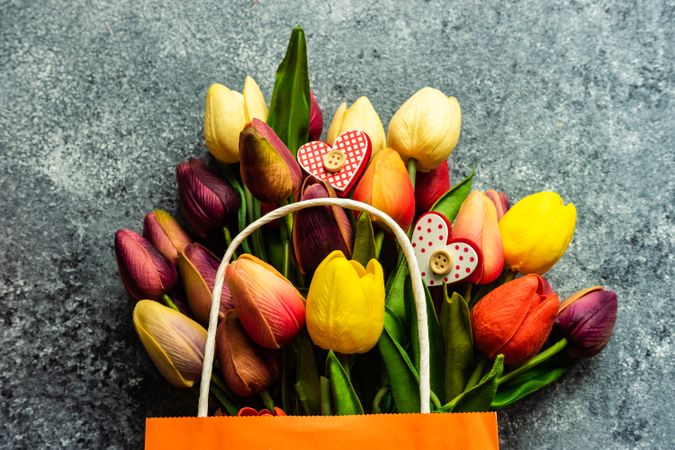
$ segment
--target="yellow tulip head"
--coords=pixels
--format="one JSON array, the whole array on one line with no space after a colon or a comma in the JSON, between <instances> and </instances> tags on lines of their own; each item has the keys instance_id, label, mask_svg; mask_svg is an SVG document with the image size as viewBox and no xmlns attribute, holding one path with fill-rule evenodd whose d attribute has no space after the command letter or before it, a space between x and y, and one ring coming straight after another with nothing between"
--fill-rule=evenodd
<instances>
[{"instance_id":1,"label":"yellow tulip head","mask_svg":"<svg viewBox=\"0 0 675 450\"><path fill-rule=\"evenodd\" d=\"M352 130L360 130L365 132L371 140L372 152L373 157L380 149L384 147L386 142L384 129L379 116L372 104L367 97L362 96L348 108L346 103L342 103L335 112L328 131L327 138L328 144L333 145L334 142L341 133Z\"/></svg>"},{"instance_id":2,"label":"yellow tulip head","mask_svg":"<svg viewBox=\"0 0 675 450\"><path fill-rule=\"evenodd\" d=\"M450 155L456 146L459 138L461 125L461 111L457 100L453 97L448 97L440 91L429 87L425 87L417 92L404 103L394 115L389 123L387 141L388 146L399 152L404 162L411 158L416 159L418 170L425 172L435 169Z\"/></svg>"},{"instance_id":3,"label":"yellow tulip head","mask_svg":"<svg viewBox=\"0 0 675 450\"><path fill-rule=\"evenodd\" d=\"M166 380L178 387L192 387L195 381L200 378L203 362L203 354L207 336L207 331L199 324L181 313L152 300L141 300L136 305L133 312L133 324L144 347L156 367Z\"/></svg>"},{"instance_id":4,"label":"yellow tulip head","mask_svg":"<svg viewBox=\"0 0 675 450\"><path fill-rule=\"evenodd\" d=\"M565 205L561 197L556 192L540 192L523 198L507 211L499 223L499 227L502 239L505 261L510 268L524 274L534 273L541 275L550 269L564 253L572 239L576 222L576 209L572 203Z\"/></svg>"},{"instance_id":5,"label":"yellow tulip head","mask_svg":"<svg viewBox=\"0 0 675 450\"><path fill-rule=\"evenodd\" d=\"M384 311L385 291L383 269L377 260L372 258L365 269L358 261L347 260L341 251L337 250L327 256L315 271L308 294L306 308L306 318L308 330L313 343L326 350L330 349L345 354L364 353L371 349L378 341L384 326Z\"/></svg>"},{"instance_id":6,"label":"yellow tulip head","mask_svg":"<svg viewBox=\"0 0 675 450\"><path fill-rule=\"evenodd\" d=\"M247 76L244 84L243 95L238 92L229 89L225 86L217 83L211 85L207 92L206 107L204 118L204 137L207 148L214 158L223 163L228 164L239 162L239 135L245 125L256 118L266 122L268 111L262 92L253 78Z\"/></svg>"}]
</instances>

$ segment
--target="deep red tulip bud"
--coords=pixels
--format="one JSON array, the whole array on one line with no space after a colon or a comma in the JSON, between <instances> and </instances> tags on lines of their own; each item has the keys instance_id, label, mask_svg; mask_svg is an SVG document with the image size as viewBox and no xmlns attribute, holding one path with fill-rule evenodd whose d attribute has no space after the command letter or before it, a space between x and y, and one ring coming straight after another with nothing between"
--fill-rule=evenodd
<instances>
[{"instance_id":1,"label":"deep red tulip bud","mask_svg":"<svg viewBox=\"0 0 675 450\"><path fill-rule=\"evenodd\" d=\"M236 310L230 310L219 324L217 329L216 342L218 357L221 364L222 375L228 386L235 394L241 397L249 397L269 388L275 381L279 374L279 361L273 351L259 347L250 339L240 324Z\"/></svg>"},{"instance_id":2,"label":"deep red tulip bud","mask_svg":"<svg viewBox=\"0 0 675 450\"><path fill-rule=\"evenodd\" d=\"M498 192L494 190L490 189L485 192L488 198L492 201L495 206L497 214L497 220L501 220L504 215L510 208L510 203L507 195L503 192Z\"/></svg>"},{"instance_id":3,"label":"deep red tulip bud","mask_svg":"<svg viewBox=\"0 0 675 450\"><path fill-rule=\"evenodd\" d=\"M293 229L293 242L295 254L299 264L304 273L311 272L334 250L341 250L349 260L351 256L352 237L352 228L348 217L343 208L334 206L324 206L311 208L296 212ZM305 181L303 188L302 200L331 197L335 198L336 194L330 185L309 177Z\"/></svg>"},{"instance_id":4,"label":"deep red tulip bud","mask_svg":"<svg viewBox=\"0 0 675 450\"><path fill-rule=\"evenodd\" d=\"M569 340L564 352L570 357L576 359L590 357L600 352L607 344L611 336L617 318L618 301L616 293L597 286L576 293L561 304L559 313L555 321L556 325L556 331Z\"/></svg>"},{"instance_id":5,"label":"deep red tulip bud","mask_svg":"<svg viewBox=\"0 0 675 450\"><path fill-rule=\"evenodd\" d=\"M270 126L255 118L240 134L240 171L242 180L254 197L264 202L273 202L277 203L288 198L299 190L302 179L302 175L300 167L293 155Z\"/></svg>"},{"instance_id":6,"label":"deep red tulip bud","mask_svg":"<svg viewBox=\"0 0 675 450\"><path fill-rule=\"evenodd\" d=\"M415 191L415 197L416 215L420 215L430 210L434 203L450 189L450 176L449 172L448 161L446 160L436 168L428 172L418 172L416 176Z\"/></svg>"},{"instance_id":7,"label":"deep red tulip bud","mask_svg":"<svg viewBox=\"0 0 675 450\"><path fill-rule=\"evenodd\" d=\"M530 274L501 285L489 293L476 304L471 312L471 320L476 347L490 358L494 358L499 354L503 354L507 364L520 364L532 358L542 347L550 334L559 306L558 294L545 295L545 283L539 275Z\"/></svg>"},{"instance_id":8,"label":"deep red tulip bud","mask_svg":"<svg viewBox=\"0 0 675 450\"><path fill-rule=\"evenodd\" d=\"M323 117L322 112L316 99L313 91L310 91L311 102L310 113L309 136L309 141L319 140L321 136L323 129Z\"/></svg>"},{"instance_id":9,"label":"deep red tulip bud","mask_svg":"<svg viewBox=\"0 0 675 450\"><path fill-rule=\"evenodd\" d=\"M217 270L221 260L200 244L189 244L180 255L178 261L178 265L188 301L196 320L203 324L208 324L211 305L211 298ZM221 301L219 313L219 317L223 318L226 311L235 307L228 287L225 283L221 293Z\"/></svg>"},{"instance_id":10,"label":"deep red tulip bud","mask_svg":"<svg viewBox=\"0 0 675 450\"><path fill-rule=\"evenodd\" d=\"M166 258L175 263L177 261L179 252L184 250L185 246L191 243L191 239L177 221L167 212L160 209L156 209L145 216L144 223L143 236L153 244Z\"/></svg>"},{"instance_id":11,"label":"deep red tulip bud","mask_svg":"<svg viewBox=\"0 0 675 450\"><path fill-rule=\"evenodd\" d=\"M176 171L178 186L179 200L182 212L191 229L200 236L204 237L215 231L219 231L235 216L240 204L240 198L234 189L225 181L207 167L201 160L191 159L178 165Z\"/></svg>"},{"instance_id":12,"label":"deep red tulip bud","mask_svg":"<svg viewBox=\"0 0 675 450\"><path fill-rule=\"evenodd\" d=\"M175 265L169 261L147 240L130 229L121 229L115 233L115 254L118 271L127 292L134 300L149 299L156 300L171 289L177 280L177 271Z\"/></svg>"}]
</instances>

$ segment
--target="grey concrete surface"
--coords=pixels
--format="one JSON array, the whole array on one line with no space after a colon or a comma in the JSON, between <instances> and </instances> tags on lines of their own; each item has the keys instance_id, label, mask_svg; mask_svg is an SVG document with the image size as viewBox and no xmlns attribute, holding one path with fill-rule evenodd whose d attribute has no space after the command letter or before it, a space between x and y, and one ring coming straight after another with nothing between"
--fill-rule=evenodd
<instances>
[{"instance_id":1,"label":"grey concrete surface","mask_svg":"<svg viewBox=\"0 0 675 450\"><path fill-rule=\"evenodd\" d=\"M673 448L675 443L673 337L674 164L673 27L675 6L672 1L410 1L383 0L334 2L276 1L46 1L0 0L0 448L137 448L142 446L145 416L192 415L195 409L160 378L143 352L130 323L131 307L115 274L112 252L113 231L124 226L140 230L144 213L154 207L176 209L174 166L183 159L204 154L201 129L206 88L216 80L239 90L247 73L257 78L269 101L275 69L283 54L291 26L302 23L307 32L312 83L328 120L339 103L368 95L386 123L396 109L414 91L429 84L459 98L464 120L461 142L450 162L455 181L476 165L479 188L495 187L516 199L536 190L555 189L578 207L578 227L570 250L549 275L562 297L599 282L619 292L620 310L614 337L602 355L581 363L558 384L499 414L502 448L572 449L583 448Z\"/></svg>"}]
</instances>

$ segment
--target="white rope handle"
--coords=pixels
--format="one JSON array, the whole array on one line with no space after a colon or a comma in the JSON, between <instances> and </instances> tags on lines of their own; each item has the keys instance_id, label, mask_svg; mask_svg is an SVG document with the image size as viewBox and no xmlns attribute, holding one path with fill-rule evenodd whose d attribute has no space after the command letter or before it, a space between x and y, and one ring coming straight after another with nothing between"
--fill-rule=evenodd
<instances>
[{"instance_id":1,"label":"white rope handle","mask_svg":"<svg viewBox=\"0 0 675 450\"><path fill-rule=\"evenodd\" d=\"M330 198L319 198L288 204L272 211L250 224L235 237L226 251L216 275L212 296L207 339L205 348L198 411L198 417L206 417L208 412L208 397L214 356L217 321L226 267L229 263L237 247L250 235L257 229L262 226L296 211L317 206L337 206L369 213L381 220L392 230L400 246L407 261L412 283L414 300L417 312L418 332L420 352L420 409L422 413L430 413L430 356L425 292L418 264L411 244L405 232L390 216L366 203L348 199Z\"/></svg>"}]
</instances>

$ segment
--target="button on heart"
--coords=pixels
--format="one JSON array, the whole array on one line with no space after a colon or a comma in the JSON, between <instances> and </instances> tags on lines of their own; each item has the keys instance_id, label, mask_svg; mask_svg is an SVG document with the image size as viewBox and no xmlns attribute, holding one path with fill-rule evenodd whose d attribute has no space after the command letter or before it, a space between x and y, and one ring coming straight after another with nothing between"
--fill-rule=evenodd
<instances>
[{"instance_id":1,"label":"button on heart","mask_svg":"<svg viewBox=\"0 0 675 450\"><path fill-rule=\"evenodd\" d=\"M332 146L320 141L313 141L305 144L298 149L297 159L301 167L309 174L328 183L342 196L347 195L355 185L368 163L372 152L370 139L365 132L358 130L350 130L339 135Z\"/></svg>"},{"instance_id":2,"label":"button on heart","mask_svg":"<svg viewBox=\"0 0 675 450\"><path fill-rule=\"evenodd\" d=\"M429 286L439 285L443 283L449 284L461 281L472 275L479 265L479 252L473 244L463 239L451 239L451 227L448 220L441 213L431 212L421 216L415 226L411 240L424 282Z\"/></svg>"}]
</instances>

